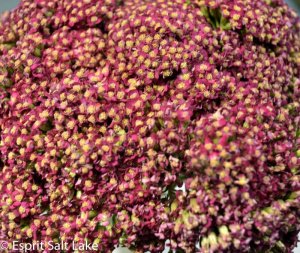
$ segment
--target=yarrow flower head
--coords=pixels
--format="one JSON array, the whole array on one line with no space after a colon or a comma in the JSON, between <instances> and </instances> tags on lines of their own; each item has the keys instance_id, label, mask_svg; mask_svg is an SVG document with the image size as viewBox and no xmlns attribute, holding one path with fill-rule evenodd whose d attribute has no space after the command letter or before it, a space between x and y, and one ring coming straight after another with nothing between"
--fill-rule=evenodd
<instances>
[{"instance_id":1,"label":"yarrow flower head","mask_svg":"<svg viewBox=\"0 0 300 253\"><path fill-rule=\"evenodd\" d=\"M126 246L133 252L163 252L167 246L173 252L227 253L258 252L291 252L296 247L300 223L300 23L296 13L281 0L217 0L142 1L138 0L22 0L17 9L0 15L0 204L1 239L7 239L11 248L13 241L26 242L42 241L47 246L51 242L98 243L99 252L112 252L115 246ZM74 252L69 246L65 252Z\"/></svg>"}]
</instances>

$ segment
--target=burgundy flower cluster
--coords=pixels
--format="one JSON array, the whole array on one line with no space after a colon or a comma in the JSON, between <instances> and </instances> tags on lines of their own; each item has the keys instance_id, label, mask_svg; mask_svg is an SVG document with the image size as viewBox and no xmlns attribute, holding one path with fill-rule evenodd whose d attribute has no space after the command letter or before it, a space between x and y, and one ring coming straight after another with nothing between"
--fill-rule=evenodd
<instances>
[{"instance_id":1,"label":"burgundy flower cluster","mask_svg":"<svg viewBox=\"0 0 300 253\"><path fill-rule=\"evenodd\" d=\"M178 0L174 1L154 0L23 0L16 10L2 14L0 20L0 209L1 239L8 240L11 248L13 241L38 243L63 242L79 244L86 242L99 244L99 252L112 252L115 246L125 246L134 252L161 252L168 246L171 252L229 253L292 252L297 243L297 235L300 229L300 24L296 13L281 0ZM64 252L73 252L70 247Z\"/></svg>"}]
</instances>

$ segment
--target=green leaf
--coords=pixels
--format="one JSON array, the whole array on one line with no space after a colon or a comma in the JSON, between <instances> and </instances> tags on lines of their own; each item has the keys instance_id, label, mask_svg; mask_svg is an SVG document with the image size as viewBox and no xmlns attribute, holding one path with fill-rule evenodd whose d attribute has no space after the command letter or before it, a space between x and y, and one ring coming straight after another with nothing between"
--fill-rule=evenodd
<instances>
[{"instance_id":1,"label":"green leaf","mask_svg":"<svg viewBox=\"0 0 300 253\"><path fill-rule=\"evenodd\" d=\"M228 30L232 29L232 27L230 23L226 18L222 16L221 19L221 23L220 21L221 25L221 28L224 30Z\"/></svg>"},{"instance_id":2,"label":"green leaf","mask_svg":"<svg viewBox=\"0 0 300 253\"><path fill-rule=\"evenodd\" d=\"M165 122L164 121L163 119L159 118L158 120L162 128L163 127L164 127Z\"/></svg>"},{"instance_id":3,"label":"green leaf","mask_svg":"<svg viewBox=\"0 0 300 253\"><path fill-rule=\"evenodd\" d=\"M111 218L111 219L110 223L113 228L117 223L119 221L117 219L117 215L115 214L113 214Z\"/></svg>"},{"instance_id":4,"label":"green leaf","mask_svg":"<svg viewBox=\"0 0 300 253\"><path fill-rule=\"evenodd\" d=\"M91 210L90 212L89 210L89 214L88 218L91 219L92 219L98 215L98 212L95 210Z\"/></svg>"}]
</instances>

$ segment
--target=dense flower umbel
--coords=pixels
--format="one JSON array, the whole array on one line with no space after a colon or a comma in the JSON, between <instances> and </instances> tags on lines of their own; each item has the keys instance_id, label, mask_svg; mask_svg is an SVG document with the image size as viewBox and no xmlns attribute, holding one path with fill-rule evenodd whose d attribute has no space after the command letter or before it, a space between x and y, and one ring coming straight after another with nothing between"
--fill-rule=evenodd
<instances>
[{"instance_id":1,"label":"dense flower umbel","mask_svg":"<svg viewBox=\"0 0 300 253\"><path fill-rule=\"evenodd\" d=\"M28 242L94 242L99 244L99 252L112 252L115 245L123 245L135 252L162 252L166 245L176 252L293 252L300 229L300 62L300 23L295 12L280 0L204 0L200 1L80 0L23 0L16 10L2 14L0 25L0 175L1 230L0 238L11 241Z\"/></svg>"}]
</instances>

